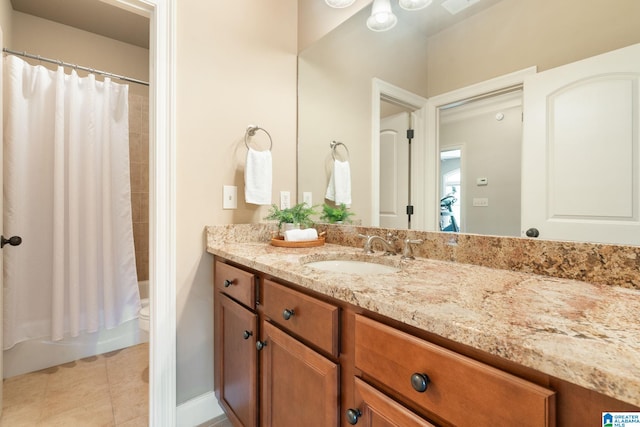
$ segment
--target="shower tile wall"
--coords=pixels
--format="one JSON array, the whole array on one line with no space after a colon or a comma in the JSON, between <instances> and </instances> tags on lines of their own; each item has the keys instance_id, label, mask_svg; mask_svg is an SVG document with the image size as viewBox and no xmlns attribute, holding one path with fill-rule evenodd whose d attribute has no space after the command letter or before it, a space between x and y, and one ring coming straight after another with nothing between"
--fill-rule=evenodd
<instances>
[{"instance_id":1,"label":"shower tile wall","mask_svg":"<svg viewBox=\"0 0 640 427\"><path fill-rule=\"evenodd\" d=\"M130 165L131 189L133 227L135 251L138 280L148 280L149 276L149 156L149 96L129 93L129 113Z\"/></svg>"}]
</instances>

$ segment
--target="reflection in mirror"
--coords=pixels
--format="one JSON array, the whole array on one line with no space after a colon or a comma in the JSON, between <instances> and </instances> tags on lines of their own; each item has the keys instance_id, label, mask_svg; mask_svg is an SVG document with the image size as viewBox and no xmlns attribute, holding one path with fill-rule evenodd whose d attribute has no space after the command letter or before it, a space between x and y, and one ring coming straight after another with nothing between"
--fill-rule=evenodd
<instances>
[{"instance_id":1,"label":"reflection in mirror","mask_svg":"<svg viewBox=\"0 0 640 427\"><path fill-rule=\"evenodd\" d=\"M440 155L440 181L441 185L440 194L440 231L449 232L459 232L464 230L461 212L462 212L462 195L461 186L462 178L461 163L462 153L465 147L461 147L441 148Z\"/></svg>"},{"instance_id":2,"label":"reflection in mirror","mask_svg":"<svg viewBox=\"0 0 640 427\"><path fill-rule=\"evenodd\" d=\"M458 160L461 189L455 197L460 201L458 208L462 210L463 216L459 217L459 231L478 234L513 236L520 236L520 193L522 121L522 89L517 89L506 93L490 94L477 100L440 107L438 140L441 153L447 153L464 151L464 163ZM445 179L449 179L450 167L447 162L441 160L440 180L441 184L441 218L442 216L442 200L450 191L446 191Z\"/></svg>"},{"instance_id":3,"label":"reflection in mirror","mask_svg":"<svg viewBox=\"0 0 640 427\"><path fill-rule=\"evenodd\" d=\"M614 8L607 2L586 2L578 0L481 0L457 15L450 15L437 0L423 10L404 14L398 7L398 25L388 32L376 33L369 31L365 24L370 9L366 7L299 55L298 199L304 191L313 191L314 201L322 198L328 177L323 162L330 153L326 148L331 139L348 143L351 153L354 198L352 210L364 225L377 225L381 220L374 206L380 185L372 180L380 153L372 153L375 134L372 113L372 79L379 79L428 99L533 66L542 72L639 42L640 34L637 30L637 18L640 14L640 3L636 0L617 0ZM503 179L509 169L518 168L516 143L480 157L487 162L482 168L473 155L473 142L448 123L437 129L444 141L442 147L420 147L430 152L419 158L432 163L419 165L414 161L414 172L422 167L426 189L413 197L424 197L434 221L421 221L424 229L438 230L442 174L432 171L440 167L437 152L465 142L459 194L461 232L518 236L531 224L521 224L519 178ZM506 127L513 116L505 109L502 121L495 119L499 111L488 114L493 126ZM412 222L416 224L425 212L416 211ZM443 109L437 112L446 121L447 110ZM425 131L437 133L430 125ZM486 178L486 186L477 184ZM581 240L574 235L570 239Z\"/></svg>"}]
</instances>

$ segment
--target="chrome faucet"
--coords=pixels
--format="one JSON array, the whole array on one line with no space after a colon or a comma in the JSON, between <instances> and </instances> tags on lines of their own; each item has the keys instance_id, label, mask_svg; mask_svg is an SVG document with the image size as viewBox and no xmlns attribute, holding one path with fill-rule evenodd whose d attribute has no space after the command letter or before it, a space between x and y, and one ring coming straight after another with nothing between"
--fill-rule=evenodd
<instances>
[{"instance_id":1,"label":"chrome faucet","mask_svg":"<svg viewBox=\"0 0 640 427\"><path fill-rule=\"evenodd\" d=\"M383 248L385 251L384 255L395 255L396 253L394 242L397 238L388 232L386 240L380 236L374 235L365 235L359 234L359 238L360 237L365 239L364 248L365 253L370 254L374 253L372 246L373 242L378 241L382 244Z\"/></svg>"}]
</instances>

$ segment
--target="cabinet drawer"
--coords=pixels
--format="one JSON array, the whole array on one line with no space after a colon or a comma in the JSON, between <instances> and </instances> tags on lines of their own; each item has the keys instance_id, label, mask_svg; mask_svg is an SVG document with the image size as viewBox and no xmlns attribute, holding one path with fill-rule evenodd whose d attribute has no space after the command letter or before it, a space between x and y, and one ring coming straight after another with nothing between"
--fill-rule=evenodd
<instances>
[{"instance_id":1,"label":"cabinet drawer","mask_svg":"<svg viewBox=\"0 0 640 427\"><path fill-rule=\"evenodd\" d=\"M214 285L216 289L228 295L239 302L250 308L255 308L255 278L254 274L216 260L214 272Z\"/></svg>"},{"instance_id":2,"label":"cabinet drawer","mask_svg":"<svg viewBox=\"0 0 640 427\"><path fill-rule=\"evenodd\" d=\"M459 426L486 426L507 425L530 426L555 426L555 393L544 388L502 371L364 317L357 315L355 329L355 365L365 374L398 393L398 398L414 403L447 422ZM426 390L420 392L415 390L413 384L419 389L422 381L426 382Z\"/></svg>"},{"instance_id":3,"label":"cabinet drawer","mask_svg":"<svg viewBox=\"0 0 640 427\"><path fill-rule=\"evenodd\" d=\"M296 335L326 352L336 357L338 356L338 311L337 307L314 298L276 283L265 279L263 297L264 313L276 323Z\"/></svg>"}]
</instances>

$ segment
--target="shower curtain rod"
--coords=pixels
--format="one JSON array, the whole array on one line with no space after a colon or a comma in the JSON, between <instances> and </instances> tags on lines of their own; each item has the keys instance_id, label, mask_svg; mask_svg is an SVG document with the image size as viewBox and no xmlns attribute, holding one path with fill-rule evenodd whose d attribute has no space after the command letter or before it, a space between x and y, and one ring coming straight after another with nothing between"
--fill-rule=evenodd
<instances>
[{"instance_id":1,"label":"shower curtain rod","mask_svg":"<svg viewBox=\"0 0 640 427\"><path fill-rule=\"evenodd\" d=\"M113 78L120 80L147 86L149 86L149 83L144 81L95 69L61 61L43 57L39 55L35 55L22 51L23 52L11 50L7 48L2 48L3 52L36 60L60 65L60 66L77 69L91 73Z\"/></svg>"}]
</instances>

